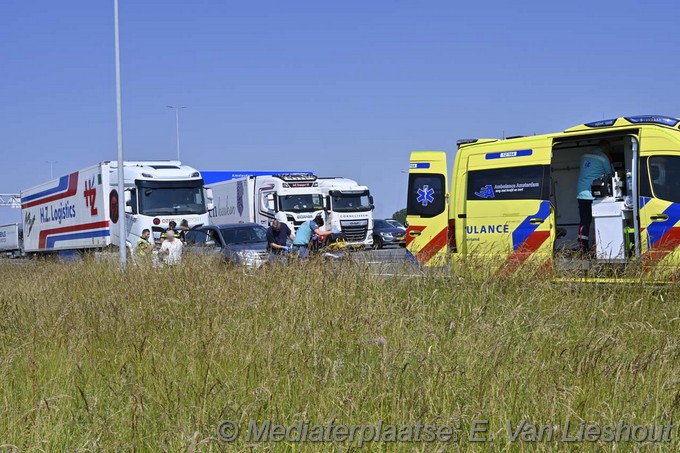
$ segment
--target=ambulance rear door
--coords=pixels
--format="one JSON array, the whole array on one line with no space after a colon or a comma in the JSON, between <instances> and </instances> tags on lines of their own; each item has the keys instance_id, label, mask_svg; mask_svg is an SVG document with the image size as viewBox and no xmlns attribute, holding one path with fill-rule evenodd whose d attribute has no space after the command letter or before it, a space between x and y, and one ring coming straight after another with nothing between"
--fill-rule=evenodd
<instances>
[{"instance_id":1,"label":"ambulance rear door","mask_svg":"<svg viewBox=\"0 0 680 453\"><path fill-rule=\"evenodd\" d=\"M408 226L406 234L406 244L408 256L422 265L431 266L443 265L446 261L448 236L448 194L446 154L441 151L421 151L412 153L410 158L407 203L407 218Z\"/></svg>"}]
</instances>

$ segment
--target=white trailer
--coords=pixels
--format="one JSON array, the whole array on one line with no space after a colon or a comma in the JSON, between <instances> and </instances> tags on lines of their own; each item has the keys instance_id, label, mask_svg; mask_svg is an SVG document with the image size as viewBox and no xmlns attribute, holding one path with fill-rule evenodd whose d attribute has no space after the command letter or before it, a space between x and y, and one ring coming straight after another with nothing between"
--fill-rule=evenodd
<instances>
[{"instance_id":1,"label":"white trailer","mask_svg":"<svg viewBox=\"0 0 680 453\"><path fill-rule=\"evenodd\" d=\"M150 229L157 241L172 219L178 224L186 218L190 227L208 223L208 210L212 208L209 191L204 189L200 172L177 161L124 162L124 188L119 188L117 182L118 163L106 161L21 192L21 204L24 223L24 248L27 253L43 253L67 250L97 249L112 245L118 246L120 242L118 227L118 203L124 202L126 215L126 245L129 249L135 246L144 229Z\"/></svg>"},{"instance_id":2,"label":"white trailer","mask_svg":"<svg viewBox=\"0 0 680 453\"><path fill-rule=\"evenodd\" d=\"M311 174L279 174L271 175L252 176L211 184L206 187L212 189L214 207L210 213L210 222L216 225L223 224L252 222L267 226L276 218L286 223L293 232L304 222L312 219L318 214L324 215L324 201L315 176Z\"/></svg>"},{"instance_id":3,"label":"white trailer","mask_svg":"<svg viewBox=\"0 0 680 453\"><path fill-rule=\"evenodd\" d=\"M373 216L372 212L374 208L373 199L367 186L363 186L351 179L339 177L318 177L319 187L326 198L325 205L328 210L328 221L332 229L342 231L346 244L352 246L371 246L373 242Z\"/></svg>"},{"instance_id":4,"label":"white trailer","mask_svg":"<svg viewBox=\"0 0 680 453\"><path fill-rule=\"evenodd\" d=\"M15 222L14 224L0 225L0 253L10 257L17 257L22 256L23 250L23 234L21 226Z\"/></svg>"}]
</instances>

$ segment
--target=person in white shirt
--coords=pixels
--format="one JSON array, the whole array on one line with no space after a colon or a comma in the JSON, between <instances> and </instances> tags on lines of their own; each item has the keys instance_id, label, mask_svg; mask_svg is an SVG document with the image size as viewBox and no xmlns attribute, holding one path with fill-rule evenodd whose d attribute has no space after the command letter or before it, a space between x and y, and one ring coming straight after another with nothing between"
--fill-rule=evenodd
<instances>
[{"instance_id":1,"label":"person in white shirt","mask_svg":"<svg viewBox=\"0 0 680 453\"><path fill-rule=\"evenodd\" d=\"M163 242L160 249L159 254L164 260L165 264L172 265L178 265L181 261L182 249L183 245L181 241L175 238L175 233L173 229L168 229L166 238Z\"/></svg>"}]
</instances>

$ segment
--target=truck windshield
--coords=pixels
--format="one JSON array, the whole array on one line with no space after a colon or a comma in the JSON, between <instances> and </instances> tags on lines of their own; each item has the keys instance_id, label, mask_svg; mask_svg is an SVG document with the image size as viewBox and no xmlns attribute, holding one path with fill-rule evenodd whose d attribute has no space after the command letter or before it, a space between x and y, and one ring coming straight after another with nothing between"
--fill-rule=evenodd
<instances>
[{"instance_id":1,"label":"truck windshield","mask_svg":"<svg viewBox=\"0 0 680 453\"><path fill-rule=\"evenodd\" d=\"M296 212L312 212L324 209L323 208L322 198L321 194L293 194L291 195L279 196L279 205L278 209L281 211Z\"/></svg>"},{"instance_id":2,"label":"truck windshield","mask_svg":"<svg viewBox=\"0 0 680 453\"><path fill-rule=\"evenodd\" d=\"M358 194L344 193L334 192L331 197L332 203L332 210L336 212L348 212L367 211L371 210L369 195L367 192Z\"/></svg>"},{"instance_id":3,"label":"truck windshield","mask_svg":"<svg viewBox=\"0 0 680 453\"><path fill-rule=\"evenodd\" d=\"M161 215L176 215L203 214L207 212L202 187L182 187L160 188L140 187L138 190L139 208L139 212L144 215L154 216Z\"/></svg>"}]
</instances>

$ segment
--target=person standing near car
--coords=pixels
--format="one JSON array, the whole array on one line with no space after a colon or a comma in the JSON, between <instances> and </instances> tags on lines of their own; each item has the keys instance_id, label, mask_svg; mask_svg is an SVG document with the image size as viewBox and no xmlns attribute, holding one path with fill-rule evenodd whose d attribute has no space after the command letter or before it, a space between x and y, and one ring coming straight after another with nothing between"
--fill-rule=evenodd
<instances>
[{"instance_id":1,"label":"person standing near car","mask_svg":"<svg viewBox=\"0 0 680 453\"><path fill-rule=\"evenodd\" d=\"M161 242L164 242L167 237L167 232L172 231L175 237L179 237L179 233L177 231L177 225L175 221L170 221L168 230L166 230L166 232L161 233L161 237L160 235Z\"/></svg>"},{"instance_id":2,"label":"person standing near car","mask_svg":"<svg viewBox=\"0 0 680 453\"><path fill-rule=\"evenodd\" d=\"M180 240L175 238L175 232L171 229L167 229L166 238L161 245L159 253L164 259L165 264L170 265L175 265L180 264L182 256L182 250L183 244Z\"/></svg>"},{"instance_id":3,"label":"person standing near car","mask_svg":"<svg viewBox=\"0 0 680 453\"><path fill-rule=\"evenodd\" d=\"M270 262L280 260L289 249L287 245L287 241L289 238L292 242L295 237L287 225L277 220L274 220L268 229L266 234L267 240L267 245L269 252L269 258Z\"/></svg>"},{"instance_id":4,"label":"person standing near car","mask_svg":"<svg viewBox=\"0 0 680 453\"><path fill-rule=\"evenodd\" d=\"M186 240L186 232L190 230L189 224L187 219L183 219L180 223L180 224L177 230L178 232L178 237L183 244Z\"/></svg>"},{"instance_id":5,"label":"person standing near car","mask_svg":"<svg viewBox=\"0 0 680 453\"><path fill-rule=\"evenodd\" d=\"M292 251L296 253L297 257L302 260L308 258L309 254L309 243L314 234L322 238L324 238L334 233L331 231L323 231L319 228L324 225L324 221L322 215L317 215L314 219L303 223L298 229L293 242Z\"/></svg>"},{"instance_id":6,"label":"person standing near car","mask_svg":"<svg viewBox=\"0 0 680 453\"><path fill-rule=\"evenodd\" d=\"M141 256L146 256L152 253L154 248L154 244L150 240L151 233L149 229L144 229L141 236L138 240L136 247L137 254Z\"/></svg>"}]
</instances>

